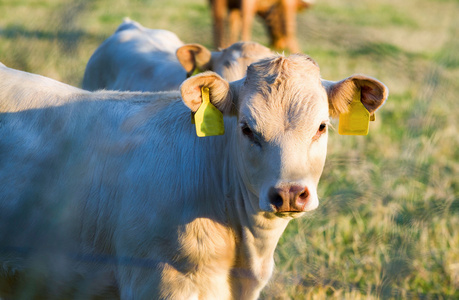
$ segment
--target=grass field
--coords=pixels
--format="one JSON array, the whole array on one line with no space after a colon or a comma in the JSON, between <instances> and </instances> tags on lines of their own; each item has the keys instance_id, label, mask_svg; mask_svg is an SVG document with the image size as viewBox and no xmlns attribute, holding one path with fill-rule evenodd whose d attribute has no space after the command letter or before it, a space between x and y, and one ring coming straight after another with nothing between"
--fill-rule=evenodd
<instances>
[{"instance_id":1,"label":"grass field","mask_svg":"<svg viewBox=\"0 0 459 300\"><path fill-rule=\"evenodd\" d=\"M303 52L312 56L320 64L323 78L336 81L355 73L364 73L382 80L390 89L389 99L371 126L369 135L364 137L339 136L336 131L330 133L328 158L319 189L321 204L313 214L291 222L280 242L275 257L277 267L271 283L263 292L262 299L459 299L459 100L459 0L317 0L314 8L298 16L298 38ZM98 45L116 29L123 17L128 16L150 28L161 28L175 31L184 42L196 42L212 47L210 13L206 0L97 0L93 1L37 0L0 0L0 62L10 67L44 75L80 87L86 62ZM254 29L254 40L266 45L267 39L261 24L257 23Z\"/></svg>"}]
</instances>

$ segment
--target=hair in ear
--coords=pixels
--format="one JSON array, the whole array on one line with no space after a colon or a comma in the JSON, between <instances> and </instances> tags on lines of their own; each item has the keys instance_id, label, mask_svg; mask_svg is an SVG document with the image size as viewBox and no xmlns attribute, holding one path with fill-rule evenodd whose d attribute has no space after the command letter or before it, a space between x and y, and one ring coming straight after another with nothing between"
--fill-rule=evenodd
<instances>
[{"instance_id":1,"label":"hair in ear","mask_svg":"<svg viewBox=\"0 0 459 300\"><path fill-rule=\"evenodd\" d=\"M211 53L207 48L201 45L197 44L187 44L177 49L176 54L177 58L182 66L186 71L188 75L191 75L194 71L197 68L201 70L206 70L210 69Z\"/></svg>"},{"instance_id":2,"label":"hair in ear","mask_svg":"<svg viewBox=\"0 0 459 300\"><path fill-rule=\"evenodd\" d=\"M361 95L361 102L370 113L375 112L385 101L387 99L388 91L387 87L380 81L364 75L354 75L338 82L322 80L322 83L326 90L328 95L329 107L330 115L336 118L339 114L348 112L349 104L352 102L354 95L360 91Z\"/></svg>"},{"instance_id":3,"label":"hair in ear","mask_svg":"<svg viewBox=\"0 0 459 300\"><path fill-rule=\"evenodd\" d=\"M228 82L215 73L210 71L205 72L189 78L183 82L180 88L182 98L185 104L194 112L198 109L202 102L201 88L205 87L209 88L210 100L213 105L219 109L222 113L227 114L231 113L233 109L233 105L231 99L230 86Z\"/></svg>"}]
</instances>

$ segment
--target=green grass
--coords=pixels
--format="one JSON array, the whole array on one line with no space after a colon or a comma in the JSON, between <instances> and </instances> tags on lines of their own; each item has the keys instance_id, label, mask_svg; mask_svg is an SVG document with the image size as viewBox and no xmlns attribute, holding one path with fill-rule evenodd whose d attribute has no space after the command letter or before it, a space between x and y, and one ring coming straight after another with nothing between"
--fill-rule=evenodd
<instances>
[{"instance_id":1,"label":"green grass","mask_svg":"<svg viewBox=\"0 0 459 300\"><path fill-rule=\"evenodd\" d=\"M379 111L367 137L339 136L334 130L330 135L328 160L319 187L321 205L313 214L291 222L282 238L275 254L276 270L270 285L262 292L265 299L459 299L459 110L457 98L459 91L459 24L459 0L361 0L319 0L313 9L298 15L298 36L302 50L313 57L320 64L323 78L338 80L355 73L364 73L382 80L390 89L389 102ZM117 28L123 17L128 16L150 28L161 28L173 31L186 42L196 42L212 47L210 13L206 0L66 1L0 0L0 61L10 67L44 75L76 86L80 85L86 63L97 46ZM268 40L261 25L258 21L254 27L254 40L266 44Z\"/></svg>"}]
</instances>

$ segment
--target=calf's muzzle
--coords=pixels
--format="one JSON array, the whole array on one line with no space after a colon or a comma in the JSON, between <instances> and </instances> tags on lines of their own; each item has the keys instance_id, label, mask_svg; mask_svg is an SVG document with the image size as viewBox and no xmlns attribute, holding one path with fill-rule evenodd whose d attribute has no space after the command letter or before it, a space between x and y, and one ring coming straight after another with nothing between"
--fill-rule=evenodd
<instances>
[{"instance_id":1,"label":"calf's muzzle","mask_svg":"<svg viewBox=\"0 0 459 300\"><path fill-rule=\"evenodd\" d=\"M268 195L270 203L274 208L276 212L303 212L306 206L310 199L310 195L309 191L307 187L295 185L280 187L271 187Z\"/></svg>"}]
</instances>

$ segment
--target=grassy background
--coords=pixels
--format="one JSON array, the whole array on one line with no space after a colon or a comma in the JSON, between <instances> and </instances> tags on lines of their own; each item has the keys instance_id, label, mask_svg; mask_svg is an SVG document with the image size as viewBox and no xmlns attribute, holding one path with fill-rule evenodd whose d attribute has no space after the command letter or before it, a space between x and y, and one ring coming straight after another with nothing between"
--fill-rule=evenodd
<instances>
[{"instance_id":1,"label":"grassy background","mask_svg":"<svg viewBox=\"0 0 459 300\"><path fill-rule=\"evenodd\" d=\"M330 134L328 161L320 185L321 206L311 215L291 222L280 242L275 257L277 267L271 283L263 292L263 299L391 299L459 299L459 100L459 0L317 0L314 8L298 16L298 36L303 53L309 54L320 64L323 78L336 81L355 73L364 73L382 80L390 89L389 101L377 115L377 121L371 124L370 133L367 137L339 136L335 131ZM86 62L98 45L114 31L124 17L128 16L147 27L167 29L176 32L184 42L199 42L211 48L211 21L207 0L96 0L92 1L48 0L0 0L0 61L10 67L44 75L80 87ZM261 23L254 26L254 40L264 44L268 41Z\"/></svg>"}]
</instances>

